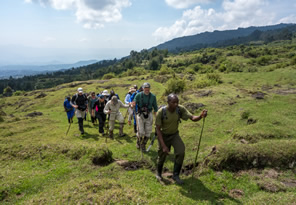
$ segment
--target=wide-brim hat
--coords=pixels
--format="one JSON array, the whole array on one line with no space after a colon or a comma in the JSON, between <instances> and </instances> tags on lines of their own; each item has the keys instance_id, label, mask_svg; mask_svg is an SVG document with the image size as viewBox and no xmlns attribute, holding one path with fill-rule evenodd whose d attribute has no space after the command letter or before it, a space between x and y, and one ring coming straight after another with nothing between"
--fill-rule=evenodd
<instances>
[{"instance_id":1,"label":"wide-brim hat","mask_svg":"<svg viewBox=\"0 0 296 205\"><path fill-rule=\"evenodd\" d=\"M102 93L102 95L106 96L110 95L108 92L108 90L104 90Z\"/></svg>"}]
</instances>

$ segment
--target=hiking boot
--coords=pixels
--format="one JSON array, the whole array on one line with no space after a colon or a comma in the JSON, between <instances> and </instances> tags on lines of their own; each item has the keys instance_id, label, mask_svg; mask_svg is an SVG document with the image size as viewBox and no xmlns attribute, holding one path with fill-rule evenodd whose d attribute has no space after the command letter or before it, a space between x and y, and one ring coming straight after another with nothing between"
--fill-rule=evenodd
<instances>
[{"instance_id":1,"label":"hiking boot","mask_svg":"<svg viewBox=\"0 0 296 205\"><path fill-rule=\"evenodd\" d=\"M137 136L137 140L136 145L137 149L140 149L140 140Z\"/></svg>"},{"instance_id":2,"label":"hiking boot","mask_svg":"<svg viewBox=\"0 0 296 205\"><path fill-rule=\"evenodd\" d=\"M175 184L182 185L184 184L184 181L179 178L179 176L182 166L182 164L179 164L175 162L174 166L173 177L172 176L173 180L177 183Z\"/></svg>"},{"instance_id":3,"label":"hiking boot","mask_svg":"<svg viewBox=\"0 0 296 205\"><path fill-rule=\"evenodd\" d=\"M160 181L164 180L163 179L162 175L160 174L162 174L163 164L157 164L157 168L156 179Z\"/></svg>"},{"instance_id":4,"label":"hiking boot","mask_svg":"<svg viewBox=\"0 0 296 205\"><path fill-rule=\"evenodd\" d=\"M111 131L110 129L109 134L109 138L113 139L113 130Z\"/></svg>"},{"instance_id":5,"label":"hiking boot","mask_svg":"<svg viewBox=\"0 0 296 205\"><path fill-rule=\"evenodd\" d=\"M123 128L124 124L122 123L120 124L119 133L119 137L124 137L125 135L123 132Z\"/></svg>"},{"instance_id":6,"label":"hiking boot","mask_svg":"<svg viewBox=\"0 0 296 205\"><path fill-rule=\"evenodd\" d=\"M146 145L142 144L141 146L141 150L142 152L146 152Z\"/></svg>"},{"instance_id":7,"label":"hiking boot","mask_svg":"<svg viewBox=\"0 0 296 205\"><path fill-rule=\"evenodd\" d=\"M184 184L184 181L179 178L179 175L173 175L172 179L177 183L175 184L182 185Z\"/></svg>"}]
</instances>

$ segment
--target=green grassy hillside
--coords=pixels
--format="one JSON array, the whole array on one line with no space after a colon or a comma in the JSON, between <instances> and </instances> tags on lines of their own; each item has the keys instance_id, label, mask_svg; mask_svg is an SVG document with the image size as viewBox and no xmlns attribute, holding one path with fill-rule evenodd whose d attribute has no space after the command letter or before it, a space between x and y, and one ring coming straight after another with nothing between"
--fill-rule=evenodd
<instances>
[{"instance_id":1,"label":"green grassy hillside","mask_svg":"<svg viewBox=\"0 0 296 205\"><path fill-rule=\"evenodd\" d=\"M160 71L151 71L143 75L132 76L123 74L109 80L100 80L84 81L61 85L50 89L27 92L23 95L1 98L0 105L0 204L7 204L163 204L293 204L296 200L296 131L295 127L296 117L295 103L296 99L296 69L292 54L296 54L294 42L287 44L273 44L266 48L262 47L255 48L237 47L207 50L207 58L219 54L217 58L208 64L192 63L194 59L205 57L202 52L198 53L194 52L175 56L169 56ZM76 117L67 137L66 133L68 126L66 115L63 111L63 103L65 96L74 94L79 86L86 91L100 91L113 88L123 101L130 85L139 85L150 81L152 93L156 94L159 105L165 104L165 93L180 87L180 102L197 115L204 109L208 110L198 161L199 165L193 180L191 177L193 161L196 153L202 122L183 121L178 128L186 146L186 154L181 177L185 182L184 186L175 185L170 176L173 166L173 153L169 156L165 164L165 183L160 183L154 178L157 153L157 141L148 153L144 153L143 159L137 149L133 129L126 124L123 131L128 135L122 138L118 138L118 124L116 128L114 141L98 134L98 127L89 122L84 122L86 135L80 136ZM248 57L253 53L264 53L265 48L271 52L267 60L257 57ZM201 103L205 106L200 108L197 103ZM109 159L111 151L113 160ZM245 55L240 55L243 49ZM122 109L123 115L127 111Z\"/></svg>"}]
</instances>

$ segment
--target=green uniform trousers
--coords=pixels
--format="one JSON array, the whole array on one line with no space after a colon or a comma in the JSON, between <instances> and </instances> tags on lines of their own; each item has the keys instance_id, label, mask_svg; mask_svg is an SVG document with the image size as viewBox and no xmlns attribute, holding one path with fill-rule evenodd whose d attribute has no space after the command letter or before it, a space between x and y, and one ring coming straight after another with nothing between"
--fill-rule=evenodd
<instances>
[{"instance_id":1,"label":"green uniform trousers","mask_svg":"<svg viewBox=\"0 0 296 205\"><path fill-rule=\"evenodd\" d=\"M179 132L176 133L171 135L167 135L163 134L163 139L165 144L168 148L170 151L172 145L174 149L175 158L175 162L179 164L183 164L183 162L185 155L185 146L182 140L179 135ZM162 164L165 162L166 156L167 154L163 152L163 151L161 146L159 142L158 153L158 164Z\"/></svg>"}]
</instances>

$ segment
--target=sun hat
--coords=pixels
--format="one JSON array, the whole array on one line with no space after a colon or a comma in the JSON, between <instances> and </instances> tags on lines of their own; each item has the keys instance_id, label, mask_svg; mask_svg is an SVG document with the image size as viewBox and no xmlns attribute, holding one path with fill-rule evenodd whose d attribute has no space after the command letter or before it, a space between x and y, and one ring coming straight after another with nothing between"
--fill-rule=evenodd
<instances>
[{"instance_id":1,"label":"sun hat","mask_svg":"<svg viewBox=\"0 0 296 205\"><path fill-rule=\"evenodd\" d=\"M108 90L104 90L102 93L102 95L107 96L109 95Z\"/></svg>"}]
</instances>

